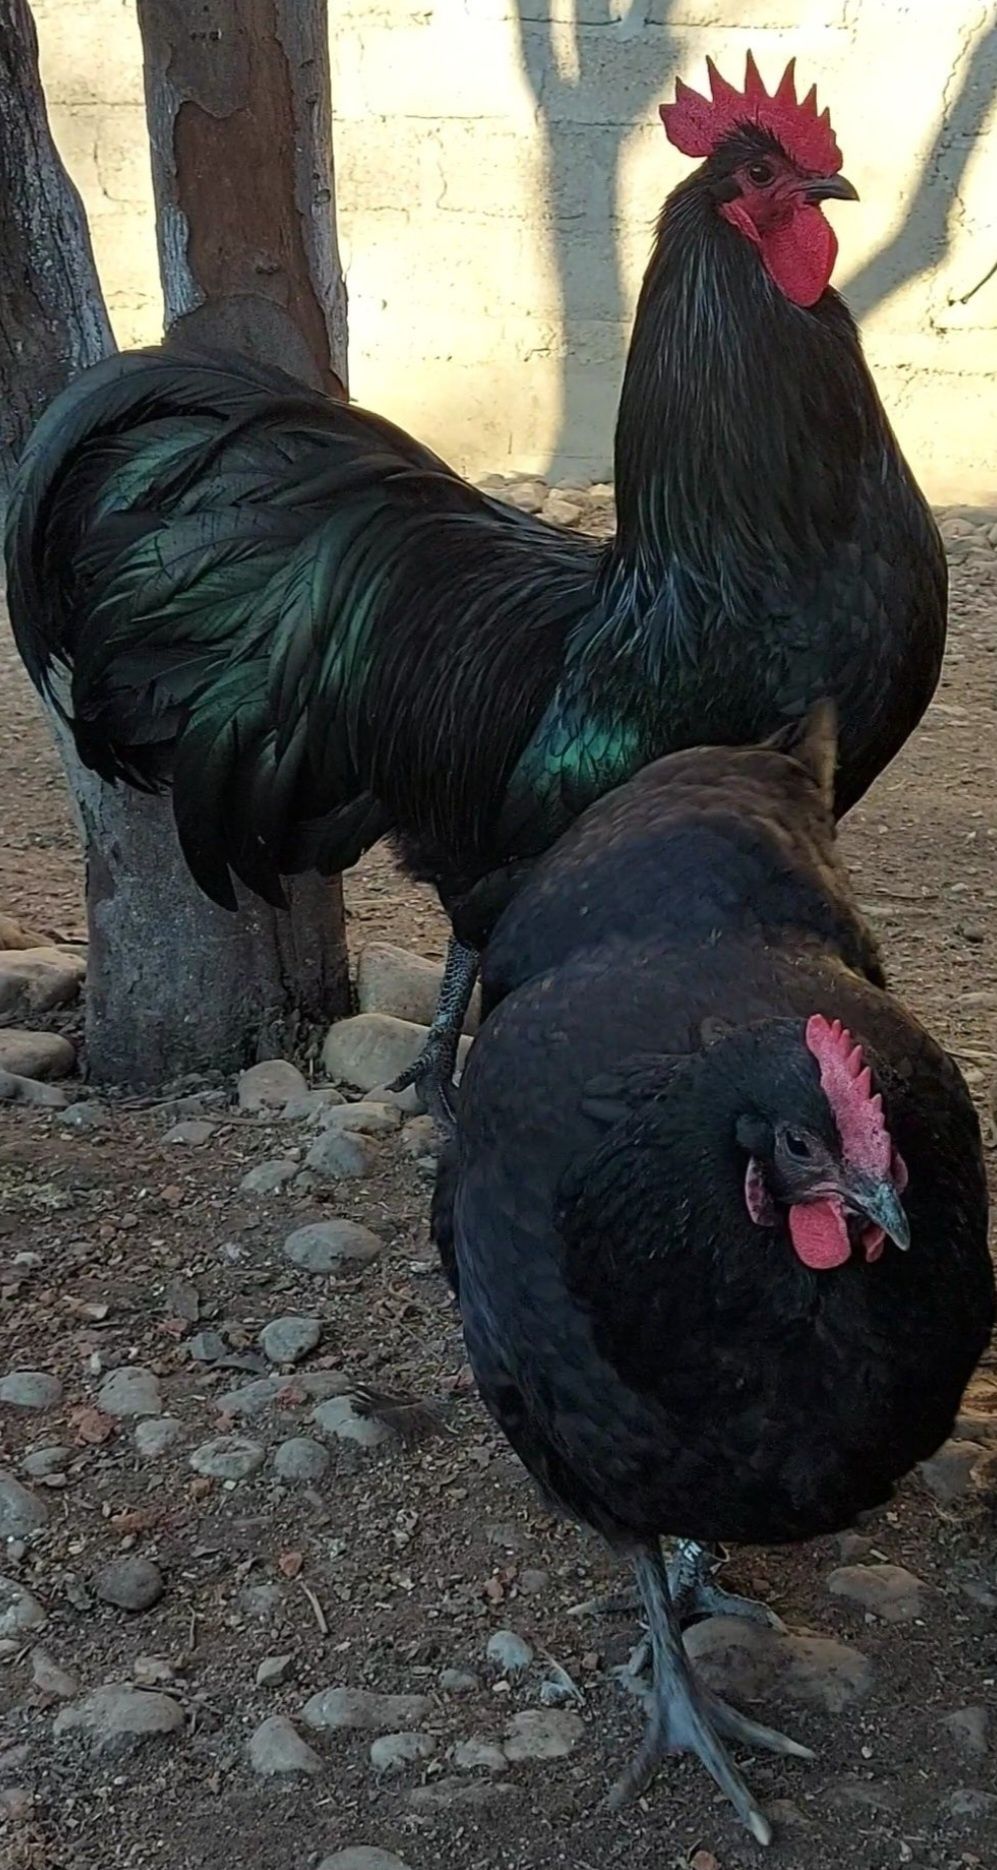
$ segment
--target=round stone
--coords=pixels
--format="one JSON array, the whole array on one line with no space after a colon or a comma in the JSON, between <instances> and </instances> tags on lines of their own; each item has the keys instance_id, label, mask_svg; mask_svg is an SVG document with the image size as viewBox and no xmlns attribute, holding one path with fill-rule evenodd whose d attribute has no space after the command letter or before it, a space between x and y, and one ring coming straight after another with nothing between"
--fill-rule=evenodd
<instances>
[{"instance_id":1,"label":"round stone","mask_svg":"<svg viewBox=\"0 0 997 1870\"><path fill-rule=\"evenodd\" d=\"M290 1062L278 1059L264 1061L244 1071L238 1079L237 1095L240 1108L249 1112L281 1110L291 1100L305 1095L309 1089L302 1073Z\"/></svg>"},{"instance_id":2,"label":"round stone","mask_svg":"<svg viewBox=\"0 0 997 1870\"><path fill-rule=\"evenodd\" d=\"M32 1478L44 1480L63 1473L73 1459L74 1452L70 1447L58 1444L54 1444L30 1451L25 1456L23 1462L24 1469Z\"/></svg>"},{"instance_id":3,"label":"round stone","mask_svg":"<svg viewBox=\"0 0 997 1870\"><path fill-rule=\"evenodd\" d=\"M95 1593L101 1601L130 1612L140 1612L150 1608L162 1597L165 1587L161 1572L152 1561L138 1554L129 1554L113 1560L102 1569L95 1582Z\"/></svg>"},{"instance_id":4,"label":"round stone","mask_svg":"<svg viewBox=\"0 0 997 1870\"><path fill-rule=\"evenodd\" d=\"M527 1669L534 1659L534 1651L528 1642L513 1631L501 1630L494 1633L488 1640L486 1651L488 1661L506 1675L514 1675Z\"/></svg>"},{"instance_id":5,"label":"round stone","mask_svg":"<svg viewBox=\"0 0 997 1870\"><path fill-rule=\"evenodd\" d=\"M349 1220L334 1219L306 1225L295 1230L285 1240L283 1250L285 1257L301 1270L320 1275L332 1274L349 1262L365 1264L374 1260L383 1252L383 1243L370 1229Z\"/></svg>"},{"instance_id":6,"label":"round stone","mask_svg":"<svg viewBox=\"0 0 997 1870\"><path fill-rule=\"evenodd\" d=\"M304 1741L286 1716L274 1715L261 1723L249 1741L249 1759L254 1771L263 1777L286 1777L318 1774L322 1769L322 1763L315 1751Z\"/></svg>"},{"instance_id":7,"label":"round stone","mask_svg":"<svg viewBox=\"0 0 997 1870\"><path fill-rule=\"evenodd\" d=\"M30 1592L13 1579L0 1576L0 1638L4 1639L17 1637L27 1631L40 1628L47 1621L45 1609Z\"/></svg>"},{"instance_id":8,"label":"round stone","mask_svg":"<svg viewBox=\"0 0 997 1870\"><path fill-rule=\"evenodd\" d=\"M316 1348L321 1338L321 1323L317 1318L300 1316L285 1316L268 1323L260 1333L259 1342L265 1354L271 1362L280 1365L295 1365Z\"/></svg>"},{"instance_id":9,"label":"round stone","mask_svg":"<svg viewBox=\"0 0 997 1870\"><path fill-rule=\"evenodd\" d=\"M40 1499L7 1471L0 1471L0 1539L22 1538L40 1529L48 1520L48 1509Z\"/></svg>"},{"instance_id":10,"label":"round stone","mask_svg":"<svg viewBox=\"0 0 997 1870\"><path fill-rule=\"evenodd\" d=\"M19 1409L38 1410L56 1407L62 1400L63 1390L59 1378L46 1372L28 1370L10 1373L0 1380L0 1404Z\"/></svg>"},{"instance_id":11,"label":"round stone","mask_svg":"<svg viewBox=\"0 0 997 1870\"><path fill-rule=\"evenodd\" d=\"M396 1774L421 1761L432 1757L436 1750L435 1742L429 1735L412 1732L397 1732L380 1736L372 1742L370 1749L370 1760L372 1768L380 1774Z\"/></svg>"},{"instance_id":12,"label":"round stone","mask_svg":"<svg viewBox=\"0 0 997 1870\"><path fill-rule=\"evenodd\" d=\"M103 1413L117 1418L147 1416L158 1416L161 1411L160 1385L154 1372L140 1366L127 1366L111 1372L102 1383L97 1396L97 1406Z\"/></svg>"},{"instance_id":13,"label":"round stone","mask_svg":"<svg viewBox=\"0 0 997 1870\"><path fill-rule=\"evenodd\" d=\"M182 1431L182 1424L178 1419L166 1416L146 1417L137 1422L134 1435L136 1451L142 1459L159 1459L175 1444Z\"/></svg>"},{"instance_id":14,"label":"round stone","mask_svg":"<svg viewBox=\"0 0 997 1870\"><path fill-rule=\"evenodd\" d=\"M845 1566L834 1571L828 1577L828 1589L832 1595L840 1596L887 1622L894 1623L914 1620L922 1614L925 1586L922 1580L904 1568L889 1564Z\"/></svg>"},{"instance_id":15,"label":"round stone","mask_svg":"<svg viewBox=\"0 0 997 1870\"><path fill-rule=\"evenodd\" d=\"M315 1483L323 1478L328 1469L330 1457L327 1450L317 1442L307 1437L297 1437L286 1440L278 1447L274 1459L275 1471L283 1481L306 1484Z\"/></svg>"},{"instance_id":16,"label":"round stone","mask_svg":"<svg viewBox=\"0 0 997 1870\"><path fill-rule=\"evenodd\" d=\"M260 1444L240 1435L227 1435L215 1438L199 1446L190 1456L190 1465L201 1475L221 1481L240 1481L246 1479L261 1467L265 1458L265 1450Z\"/></svg>"},{"instance_id":17,"label":"round stone","mask_svg":"<svg viewBox=\"0 0 997 1870\"><path fill-rule=\"evenodd\" d=\"M124 1744L135 1744L180 1731L186 1725L181 1705L166 1694L115 1685L95 1689L80 1702L63 1710L56 1718L53 1731L57 1740L82 1731L97 1748L116 1751Z\"/></svg>"}]
</instances>

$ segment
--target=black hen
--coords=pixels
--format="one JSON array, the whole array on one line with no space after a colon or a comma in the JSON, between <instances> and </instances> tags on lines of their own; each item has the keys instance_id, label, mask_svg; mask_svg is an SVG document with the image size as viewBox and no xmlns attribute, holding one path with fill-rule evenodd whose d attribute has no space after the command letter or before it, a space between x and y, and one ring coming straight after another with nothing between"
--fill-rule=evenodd
<instances>
[{"instance_id":1,"label":"black hen","mask_svg":"<svg viewBox=\"0 0 997 1870\"><path fill-rule=\"evenodd\" d=\"M987 1195L977 1116L955 1064L883 987L877 958L832 855L830 716L820 711L790 746L688 753L661 761L592 808L547 857L500 921L483 959L484 1022L461 1085L457 1144L440 1170L435 1233L459 1295L468 1352L484 1402L548 1495L633 1558L649 1624L654 1676L647 1741L617 1796L639 1785L667 1749L692 1748L762 1842L771 1830L723 1748L722 1736L799 1752L699 1688L683 1651L679 1627L685 1615L723 1606L702 1543L797 1541L848 1526L946 1438L994 1319L994 1281L987 1250ZM669 1568L659 1552L665 1534L687 1541Z\"/></svg>"},{"instance_id":2,"label":"black hen","mask_svg":"<svg viewBox=\"0 0 997 1870\"><path fill-rule=\"evenodd\" d=\"M152 351L117 357L85 374L58 399L33 435L13 499L7 539L9 604L19 649L36 684L48 688L61 666L71 673L68 709L82 758L109 779L172 787L177 824L191 872L216 901L233 904L232 873L269 900L280 901L280 876L313 866L335 873L392 829L414 873L434 881L450 914L481 877L544 851L589 803L661 753L696 744L751 742L833 693L842 727L836 810L848 809L901 746L934 693L945 636L946 573L938 533L887 424L847 308L829 287L836 243L819 203L854 196L826 117L795 99L791 71L769 99L750 60L743 95L712 74L711 104L684 89L663 114L670 139L705 162L668 198L640 299L616 431L617 537L606 547L531 519L476 491L400 430L249 362ZM450 1066L476 958L453 952L439 1066Z\"/></svg>"}]
</instances>

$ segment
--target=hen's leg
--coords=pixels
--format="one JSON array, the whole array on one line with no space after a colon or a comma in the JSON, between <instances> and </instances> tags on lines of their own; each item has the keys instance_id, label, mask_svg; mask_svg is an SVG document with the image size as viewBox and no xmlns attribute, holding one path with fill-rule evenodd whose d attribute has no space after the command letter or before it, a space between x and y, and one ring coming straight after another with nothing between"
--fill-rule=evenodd
<instances>
[{"instance_id":1,"label":"hen's leg","mask_svg":"<svg viewBox=\"0 0 997 1870\"><path fill-rule=\"evenodd\" d=\"M644 1742L633 1764L612 1789L610 1802L615 1808L643 1788L655 1768L670 1751L694 1751L758 1842L769 1844L773 1830L722 1744L722 1736L782 1754L811 1759L813 1753L789 1738L742 1715L698 1684L683 1646L681 1628L669 1587L668 1571L659 1547L650 1544L635 1555L635 1571L650 1635L653 1680L647 1693L648 1723Z\"/></svg>"},{"instance_id":2,"label":"hen's leg","mask_svg":"<svg viewBox=\"0 0 997 1870\"><path fill-rule=\"evenodd\" d=\"M667 1565L670 1592L676 1616L683 1627L696 1619L712 1615L730 1615L765 1623L780 1631L786 1627L777 1614L761 1602L725 1590L715 1582L715 1575L726 1560L721 1550L690 1541L679 1541ZM573 1608L573 1615L626 1615L640 1610L641 1595L635 1590L592 1600Z\"/></svg>"},{"instance_id":3,"label":"hen's leg","mask_svg":"<svg viewBox=\"0 0 997 1870\"><path fill-rule=\"evenodd\" d=\"M448 1119L451 1115L450 1105L459 1039L479 969L479 952L452 937L448 944L445 967L436 1009L423 1050L411 1066L394 1080L389 1087L395 1093L414 1086L431 1114Z\"/></svg>"}]
</instances>

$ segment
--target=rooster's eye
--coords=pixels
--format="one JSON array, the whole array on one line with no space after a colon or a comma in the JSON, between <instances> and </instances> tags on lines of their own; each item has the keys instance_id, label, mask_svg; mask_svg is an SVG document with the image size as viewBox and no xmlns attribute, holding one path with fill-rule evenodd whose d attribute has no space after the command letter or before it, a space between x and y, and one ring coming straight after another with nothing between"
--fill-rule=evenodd
<instances>
[{"instance_id":1,"label":"rooster's eye","mask_svg":"<svg viewBox=\"0 0 997 1870\"><path fill-rule=\"evenodd\" d=\"M773 172L771 166L765 161L761 160L748 165L748 175L752 182L760 186L767 185L773 178Z\"/></svg>"},{"instance_id":2,"label":"rooster's eye","mask_svg":"<svg viewBox=\"0 0 997 1870\"><path fill-rule=\"evenodd\" d=\"M788 1154L799 1160L809 1159L811 1153L809 1144L806 1138L796 1131L787 1130L784 1135L785 1146Z\"/></svg>"}]
</instances>

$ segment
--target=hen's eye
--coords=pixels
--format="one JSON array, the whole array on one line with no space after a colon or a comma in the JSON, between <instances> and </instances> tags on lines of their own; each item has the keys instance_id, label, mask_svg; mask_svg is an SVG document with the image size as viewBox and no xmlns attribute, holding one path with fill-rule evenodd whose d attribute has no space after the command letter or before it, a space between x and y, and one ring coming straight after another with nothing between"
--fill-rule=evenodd
<instances>
[{"instance_id":1,"label":"hen's eye","mask_svg":"<svg viewBox=\"0 0 997 1870\"><path fill-rule=\"evenodd\" d=\"M769 163L763 160L759 160L749 165L748 174L752 182L760 186L768 184L773 178L773 172Z\"/></svg>"},{"instance_id":2,"label":"hen's eye","mask_svg":"<svg viewBox=\"0 0 997 1870\"><path fill-rule=\"evenodd\" d=\"M791 1130L786 1130L784 1137L787 1153L798 1160L808 1159L811 1153L809 1144L806 1138L798 1132Z\"/></svg>"}]
</instances>

